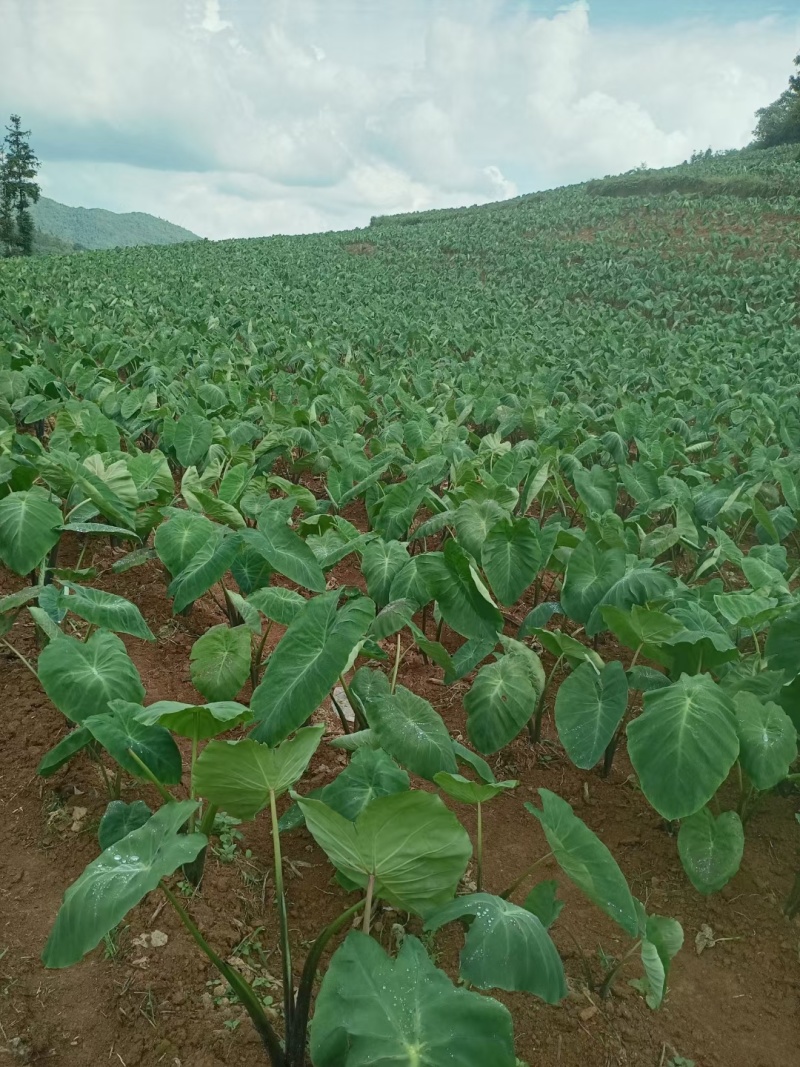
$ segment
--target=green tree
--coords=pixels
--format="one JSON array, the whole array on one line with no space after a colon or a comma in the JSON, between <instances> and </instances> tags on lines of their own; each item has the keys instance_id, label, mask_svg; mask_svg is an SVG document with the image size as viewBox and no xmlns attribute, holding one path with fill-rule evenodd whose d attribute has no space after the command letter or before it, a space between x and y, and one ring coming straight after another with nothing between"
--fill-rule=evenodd
<instances>
[{"instance_id":1,"label":"green tree","mask_svg":"<svg viewBox=\"0 0 800 1067\"><path fill-rule=\"evenodd\" d=\"M11 115L3 143L0 161L0 242L5 256L31 255L33 250L34 223L30 210L30 204L39 201L40 189L36 179L40 164L29 143L30 131L22 129L20 115Z\"/></svg>"},{"instance_id":2,"label":"green tree","mask_svg":"<svg viewBox=\"0 0 800 1067\"><path fill-rule=\"evenodd\" d=\"M799 73L791 76L789 80L789 87L771 104L756 111L757 123L754 133L756 145L764 148L800 142L800 53L794 58L794 64Z\"/></svg>"}]
</instances>

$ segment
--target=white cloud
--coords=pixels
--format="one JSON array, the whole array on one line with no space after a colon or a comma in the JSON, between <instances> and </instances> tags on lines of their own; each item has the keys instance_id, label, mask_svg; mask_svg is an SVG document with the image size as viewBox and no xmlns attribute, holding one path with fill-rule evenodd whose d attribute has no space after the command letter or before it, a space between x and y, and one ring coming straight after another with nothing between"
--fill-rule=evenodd
<instances>
[{"instance_id":1,"label":"white cloud","mask_svg":"<svg viewBox=\"0 0 800 1067\"><path fill-rule=\"evenodd\" d=\"M154 212L211 237L317 230L364 224L376 213L479 202L629 168L645 160L652 166L678 162L696 148L741 146L749 140L754 110L782 92L800 42L800 18L731 24L696 21L644 27L596 28L589 3L578 2L546 19L509 0L296 0L122 0L56 4L51 0L3 0L4 61L0 69L0 98L33 129L47 193L68 202Z\"/></svg>"}]
</instances>

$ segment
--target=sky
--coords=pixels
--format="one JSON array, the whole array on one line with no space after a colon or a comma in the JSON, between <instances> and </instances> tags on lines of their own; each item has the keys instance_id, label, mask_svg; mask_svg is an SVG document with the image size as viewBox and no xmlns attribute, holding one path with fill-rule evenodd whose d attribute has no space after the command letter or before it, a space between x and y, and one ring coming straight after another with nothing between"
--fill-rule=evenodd
<instances>
[{"instance_id":1,"label":"sky","mask_svg":"<svg viewBox=\"0 0 800 1067\"><path fill-rule=\"evenodd\" d=\"M378 214L481 203L631 169L680 163L696 149L741 147L751 139L755 111L783 92L800 46L800 0L276 0L0 0L0 115L20 112L41 162L42 193L67 204L149 212L214 239L354 228Z\"/></svg>"}]
</instances>

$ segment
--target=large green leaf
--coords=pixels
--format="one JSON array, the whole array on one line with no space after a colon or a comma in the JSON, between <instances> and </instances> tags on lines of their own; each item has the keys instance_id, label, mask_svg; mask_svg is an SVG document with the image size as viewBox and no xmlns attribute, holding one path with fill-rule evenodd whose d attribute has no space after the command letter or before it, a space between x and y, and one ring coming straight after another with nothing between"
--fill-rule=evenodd
<instances>
[{"instance_id":1,"label":"large green leaf","mask_svg":"<svg viewBox=\"0 0 800 1067\"><path fill-rule=\"evenodd\" d=\"M800 607L793 610L784 617L773 622L770 628L765 647L765 653L770 669L785 671L789 680L800 674L800 656L798 652L800 645Z\"/></svg>"},{"instance_id":2,"label":"large green leaf","mask_svg":"<svg viewBox=\"0 0 800 1067\"><path fill-rule=\"evenodd\" d=\"M59 607L67 609L95 626L119 633L124 633L147 640L154 641L155 637L136 606L125 598L99 589L65 584L59 600Z\"/></svg>"},{"instance_id":3,"label":"large green leaf","mask_svg":"<svg viewBox=\"0 0 800 1067\"><path fill-rule=\"evenodd\" d=\"M107 713L111 700L120 699L140 703L145 693L140 677L120 638L106 631L100 630L91 635L88 641L82 642L63 636L52 639L43 650L38 661L39 679L48 696L62 713L75 722L83 723L86 718Z\"/></svg>"},{"instance_id":4,"label":"large green leaf","mask_svg":"<svg viewBox=\"0 0 800 1067\"><path fill-rule=\"evenodd\" d=\"M514 738L531 718L535 712L538 696L521 656L505 655L494 662L485 665L480 669L470 690L464 698L464 705L467 711L467 728L470 739L480 752L490 754L500 750Z\"/></svg>"},{"instance_id":5,"label":"large green leaf","mask_svg":"<svg viewBox=\"0 0 800 1067\"><path fill-rule=\"evenodd\" d=\"M600 549L586 536L569 557L560 600L564 612L572 619L585 625L596 607L603 602L605 596L615 583L625 575L626 570L625 553L620 549Z\"/></svg>"},{"instance_id":6,"label":"large green leaf","mask_svg":"<svg viewBox=\"0 0 800 1067\"><path fill-rule=\"evenodd\" d=\"M503 625L502 615L493 603L465 551L452 539L447 541L442 554L434 553L422 555L417 561L418 570L433 597L437 602L443 618L453 630L465 637L492 638L502 631Z\"/></svg>"},{"instance_id":7,"label":"large green leaf","mask_svg":"<svg viewBox=\"0 0 800 1067\"><path fill-rule=\"evenodd\" d=\"M469 837L459 822L438 797L418 790L396 793L373 800L352 823L321 801L296 796L311 834L339 871L355 885L365 886L372 875L375 879L375 892L396 908L423 916L452 898L472 853Z\"/></svg>"},{"instance_id":8,"label":"large green leaf","mask_svg":"<svg viewBox=\"0 0 800 1067\"><path fill-rule=\"evenodd\" d=\"M12 492L0 500L0 559L12 570L21 575L28 574L41 563L50 550L59 541L62 518L60 509L50 500L50 495L39 487L33 487L25 491Z\"/></svg>"},{"instance_id":9,"label":"large green leaf","mask_svg":"<svg viewBox=\"0 0 800 1067\"><path fill-rule=\"evenodd\" d=\"M252 695L251 708L257 724L253 732L255 739L274 745L303 723L323 701L348 663L351 653L368 628L374 616L374 603L364 596L348 601L337 613L338 591L332 591L309 600L292 622L270 657L261 682Z\"/></svg>"},{"instance_id":10,"label":"large green leaf","mask_svg":"<svg viewBox=\"0 0 800 1067\"><path fill-rule=\"evenodd\" d=\"M595 834L576 816L568 803L547 789L539 788L543 807L541 811L528 802L525 808L540 821L549 845L562 869L587 897L613 919L632 937L636 937L640 928L636 905L624 876L609 850Z\"/></svg>"},{"instance_id":11,"label":"large green leaf","mask_svg":"<svg viewBox=\"0 0 800 1067\"><path fill-rule=\"evenodd\" d=\"M797 731L792 721L781 706L773 702L762 702L752 692L738 692L734 699L736 726L740 743L740 760L742 767L758 790L769 790L785 779L798 754Z\"/></svg>"},{"instance_id":12,"label":"large green leaf","mask_svg":"<svg viewBox=\"0 0 800 1067\"><path fill-rule=\"evenodd\" d=\"M595 464L590 471L582 467L576 469L573 476L575 487L589 514L596 515L602 515L607 512L615 510L618 486L617 479L613 472Z\"/></svg>"},{"instance_id":13,"label":"large green leaf","mask_svg":"<svg viewBox=\"0 0 800 1067\"><path fill-rule=\"evenodd\" d=\"M481 555L483 567L493 591L501 603L512 606L517 601L534 580L542 563L540 545L531 521L525 517L517 520L504 520L496 524L489 532L483 544Z\"/></svg>"},{"instance_id":14,"label":"large green leaf","mask_svg":"<svg viewBox=\"0 0 800 1067\"><path fill-rule=\"evenodd\" d=\"M368 700L365 709L368 721L382 748L408 770L431 781L438 771L456 771L456 762L449 733L442 719L429 702L402 686L398 686L394 694L385 693Z\"/></svg>"},{"instance_id":15,"label":"large green leaf","mask_svg":"<svg viewBox=\"0 0 800 1067\"><path fill-rule=\"evenodd\" d=\"M693 886L702 894L709 894L719 891L737 872L741 862L744 846L744 832L739 815L734 811L723 812L716 819L708 808L704 807L682 821L678 837L678 851L685 871Z\"/></svg>"},{"instance_id":16,"label":"large green leaf","mask_svg":"<svg viewBox=\"0 0 800 1067\"><path fill-rule=\"evenodd\" d=\"M379 609L385 607L391 599L390 592L393 581L410 560L408 553L404 545L397 541L385 541L380 538L375 538L365 547L362 558L362 572L366 580L368 593Z\"/></svg>"},{"instance_id":17,"label":"large green leaf","mask_svg":"<svg viewBox=\"0 0 800 1067\"><path fill-rule=\"evenodd\" d=\"M280 796L302 776L319 744L324 730L322 725L299 730L295 736L274 748L250 739L238 741L210 741L199 757L195 766L195 788L197 793L238 819L251 819L270 802L270 794Z\"/></svg>"},{"instance_id":18,"label":"large green leaf","mask_svg":"<svg viewBox=\"0 0 800 1067\"><path fill-rule=\"evenodd\" d=\"M196 414L186 413L178 421L174 429L173 444L178 461L184 468L195 465L203 459L212 443L213 433L213 426L210 421Z\"/></svg>"},{"instance_id":19,"label":"large green leaf","mask_svg":"<svg viewBox=\"0 0 800 1067\"><path fill-rule=\"evenodd\" d=\"M239 548L238 535L229 534L221 539L211 538L205 542L182 570L174 577L167 590L169 596L173 597L173 613L177 614L209 590L216 582L220 580L233 563Z\"/></svg>"},{"instance_id":20,"label":"large green leaf","mask_svg":"<svg viewBox=\"0 0 800 1067\"><path fill-rule=\"evenodd\" d=\"M500 897L485 893L457 897L426 919L425 930L436 930L445 924L464 917L473 917L460 958L460 977L480 989L497 988L531 993L551 1004L557 1003L568 994L562 961L546 929L535 914Z\"/></svg>"},{"instance_id":21,"label":"large green leaf","mask_svg":"<svg viewBox=\"0 0 800 1067\"><path fill-rule=\"evenodd\" d=\"M630 649L635 650L641 649L641 654L666 666L670 666L672 659L672 651L664 647L664 642L682 631L683 627L680 621L662 612L648 609L635 604L629 610L612 605L602 605L600 609L605 623L618 639Z\"/></svg>"},{"instance_id":22,"label":"large green leaf","mask_svg":"<svg viewBox=\"0 0 800 1067\"><path fill-rule=\"evenodd\" d=\"M646 797L663 817L670 820L687 817L705 805L725 780L739 753L739 744L733 707L729 698L708 675L682 676L676 684L644 694L644 712L628 724L628 752Z\"/></svg>"},{"instance_id":23,"label":"large green leaf","mask_svg":"<svg viewBox=\"0 0 800 1067\"><path fill-rule=\"evenodd\" d=\"M311 1058L316 1067L450 1067L515 1067L512 1020L506 1008L496 1001L464 989L455 988L446 974L433 965L421 943L415 937L406 936L396 960L387 955L376 940L354 930L334 955L322 983L311 1024Z\"/></svg>"},{"instance_id":24,"label":"large green leaf","mask_svg":"<svg viewBox=\"0 0 800 1067\"><path fill-rule=\"evenodd\" d=\"M368 804L378 797L410 789L409 777L386 752L379 748L360 747L356 750L346 767L326 786L309 794L314 799L320 799L335 811L353 822ZM281 830L292 829L305 823L302 813L296 801L280 820ZM356 735L343 735L350 738Z\"/></svg>"},{"instance_id":25,"label":"large green leaf","mask_svg":"<svg viewBox=\"0 0 800 1067\"><path fill-rule=\"evenodd\" d=\"M257 530L243 531L247 544L261 554L273 569L303 587L315 592L323 592L326 587L326 580L321 567L309 546L287 524L280 512L269 507L260 516Z\"/></svg>"},{"instance_id":26,"label":"large green leaf","mask_svg":"<svg viewBox=\"0 0 800 1067\"><path fill-rule=\"evenodd\" d=\"M211 540L215 545L224 535L224 531L208 519L193 512L171 509L167 521L159 525L155 533L154 544L158 557L173 577L179 575L196 556L199 551Z\"/></svg>"},{"instance_id":27,"label":"large green leaf","mask_svg":"<svg viewBox=\"0 0 800 1067\"><path fill-rule=\"evenodd\" d=\"M252 721L252 713L246 706L232 701L222 701L201 705L197 705L171 701L160 701L146 707L140 707L136 717L140 722L150 725L160 725L181 736L198 740L205 740L232 729L239 725Z\"/></svg>"},{"instance_id":28,"label":"large green leaf","mask_svg":"<svg viewBox=\"0 0 800 1067\"><path fill-rule=\"evenodd\" d=\"M306 599L300 594L293 590L278 586L267 586L256 590L249 594L247 602L252 605L268 619L274 621L283 626L289 626L306 603Z\"/></svg>"},{"instance_id":29,"label":"large green leaf","mask_svg":"<svg viewBox=\"0 0 800 1067\"><path fill-rule=\"evenodd\" d=\"M249 677L250 667L251 638L249 629L243 625L231 628L222 623L210 629L195 642L190 653L190 670L192 685L210 701L226 701L234 698Z\"/></svg>"},{"instance_id":30,"label":"large green leaf","mask_svg":"<svg viewBox=\"0 0 800 1067\"><path fill-rule=\"evenodd\" d=\"M623 666L618 660L607 663L599 673L593 664L585 662L563 681L558 691L555 704L555 719L559 737L569 757L578 768L587 769L594 767L611 741L625 713L628 694L628 680Z\"/></svg>"},{"instance_id":31,"label":"large green leaf","mask_svg":"<svg viewBox=\"0 0 800 1067\"><path fill-rule=\"evenodd\" d=\"M121 700L111 700L109 710L105 713L86 718L83 723L93 736L125 770L135 776L142 777L142 769L130 755L130 749L163 784L179 784L182 776L182 765L180 752L169 731L160 726L148 725L139 721L137 715L141 709L138 703Z\"/></svg>"},{"instance_id":32,"label":"large green leaf","mask_svg":"<svg viewBox=\"0 0 800 1067\"><path fill-rule=\"evenodd\" d=\"M459 542L476 561L481 561L482 546L496 524L508 518L508 514L495 500L468 500L459 506L453 517L453 524L455 525Z\"/></svg>"},{"instance_id":33,"label":"large green leaf","mask_svg":"<svg viewBox=\"0 0 800 1067\"><path fill-rule=\"evenodd\" d=\"M594 637L606 628L604 613L606 606L612 606L627 610L652 600L668 596L675 586L675 580L664 570L654 568L644 563L639 563L624 574L607 589L593 609L586 623L586 636Z\"/></svg>"},{"instance_id":34,"label":"large green leaf","mask_svg":"<svg viewBox=\"0 0 800 1067\"><path fill-rule=\"evenodd\" d=\"M91 863L67 891L42 955L46 968L63 968L76 963L100 942L104 935L120 923L127 913L158 885L161 879L170 875L178 868L194 860L207 844L207 838L200 833L184 834L178 833L198 806L193 800L166 804L143 825L112 845Z\"/></svg>"}]
</instances>

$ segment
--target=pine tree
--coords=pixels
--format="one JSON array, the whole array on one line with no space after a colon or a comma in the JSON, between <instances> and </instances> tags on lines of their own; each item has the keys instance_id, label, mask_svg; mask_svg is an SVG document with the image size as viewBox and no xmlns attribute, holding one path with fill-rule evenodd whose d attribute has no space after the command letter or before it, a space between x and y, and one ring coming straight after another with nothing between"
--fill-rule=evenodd
<instances>
[{"instance_id":1,"label":"pine tree","mask_svg":"<svg viewBox=\"0 0 800 1067\"><path fill-rule=\"evenodd\" d=\"M31 255L33 250L34 223L28 206L39 201L40 187L35 180L40 164L29 144L30 131L22 129L20 116L12 114L3 144L2 159L0 163L0 242L4 247L4 256Z\"/></svg>"}]
</instances>

